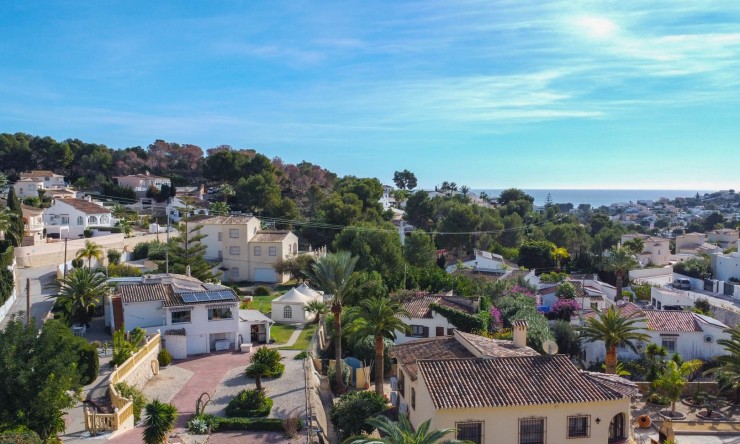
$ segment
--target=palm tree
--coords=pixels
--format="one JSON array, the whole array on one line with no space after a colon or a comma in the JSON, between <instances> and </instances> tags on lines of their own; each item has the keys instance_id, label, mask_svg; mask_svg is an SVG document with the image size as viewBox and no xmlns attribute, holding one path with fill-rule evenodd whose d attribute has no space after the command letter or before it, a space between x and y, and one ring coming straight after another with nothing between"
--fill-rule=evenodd
<instances>
[{"instance_id":1,"label":"palm tree","mask_svg":"<svg viewBox=\"0 0 740 444\"><path fill-rule=\"evenodd\" d=\"M95 257L98 261L102 261L103 257L103 251L101 247L97 244L91 241L87 240L83 248L77 252L76 257L78 259L88 259L88 268L91 268L91 259Z\"/></svg>"},{"instance_id":2,"label":"palm tree","mask_svg":"<svg viewBox=\"0 0 740 444\"><path fill-rule=\"evenodd\" d=\"M10 209L6 207L0 210L0 232L3 237L1 238L8 240L15 245L20 245L17 233L13 229L15 225L14 222L18 217L17 213Z\"/></svg>"},{"instance_id":3,"label":"palm tree","mask_svg":"<svg viewBox=\"0 0 740 444\"><path fill-rule=\"evenodd\" d=\"M341 336L341 315L345 298L354 280L352 274L359 258L353 256L348 252L342 251L340 252L327 254L313 263L310 270L306 272L307 277L327 295L331 295L331 311L334 317L335 364L335 383L338 390L342 389L343 385L341 365L342 361Z\"/></svg>"},{"instance_id":4,"label":"palm tree","mask_svg":"<svg viewBox=\"0 0 740 444\"><path fill-rule=\"evenodd\" d=\"M683 363L679 366L675 361L671 360L667 362L666 367L660 377L652 383L653 387L660 393L672 401L671 417L675 417L675 402L680 399L684 386L688 383L687 378L699 369L703 365L703 361L699 360L692 360Z\"/></svg>"},{"instance_id":5,"label":"palm tree","mask_svg":"<svg viewBox=\"0 0 740 444\"><path fill-rule=\"evenodd\" d=\"M231 209L225 202L214 201L209 204L209 213L212 215L228 215Z\"/></svg>"},{"instance_id":6,"label":"palm tree","mask_svg":"<svg viewBox=\"0 0 740 444\"><path fill-rule=\"evenodd\" d=\"M633 255L629 253L626 249L613 248L606 253L602 259L602 270L615 273L616 279L616 293L615 300L620 300L622 296L623 277L630 270L637 267L639 264Z\"/></svg>"},{"instance_id":7,"label":"palm tree","mask_svg":"<svg viewBox=\"0 0 740 444\"><path fill-rule=\"evenodd\" d=\"M79 268L75 268L62 279L50 286L58 288L57 294L49 297L56 299L58 304L66 313L70 320L74 323L89 325L88 310L97 306L108 292L108 287L106 281L106 277L102 274L90 269Z\"/></svg>"},{"instance_id":8,"label":"palm tree","mask_svg":"<svg viewBox=\"0 0 740 444\"><path fill-rule=\"evenodd\" d=\"M318 300L314 300L305 305L305 311L310 314L315 314L315 323L319 323L324 316L331 312L330 307L325 302Z\"/></svg>"},{"instance_id":9,"label":"palm tree","mask_svg":"<svg viewBox=\"0 0 740 444\"><path fill-rule=\"evenodd\" d=\"M262 391L262 377L280 377L284 371L285 367L280 361L284 359L278 350L269 348L265 346L258 349L250 358L250 364L245 371L245 375L255 379L256 389Z\"/></svg>"},{"instance_id":10,"label":"palm tree","mask_svg":"<svg viewBox=\"0 0 740 444\"><path fill-rule=\"evenodd\" d=\"M451 428L440 429L429 431L431 420L428 420L419 425L418 429L415 431L407 416L401 414L397 423L392 421L388 417L381 415L367 419L366 422L380 431L385 438L375 438L364 436L356 436L348 438L341 443L343 444L433 444L441 441L444 436L455 431ZM455 440L450 440L442 441L443 443L452 444L462 444L464 441Z\"/></svg>"},{"instance_id":11,"label":"palm tree","mask_svg":"<svg viewBox=\"0 0 740 444\"><path fill-rule=\"evenodd\" d=\"M410 327L402 321L401 317L410 319L410 313L396 300L379 297L377 298L363 300L358 306L352 307L347 311L347 318L349 322L347 333L356 338L362 338L373 335L375 343L375 390L377 394L383 396L384 344L384 338L394 340L396 336L396 331L401 331L407 334L410 332Z\"/></svg>"},{"instance_id":12,"label":"palm tree","mask_svg":"<svg viewBox=\"0 0 740 444\"><path fill-rule=\"evenodd\" d=\"M228 204L228 198L235 195L235 191L233 187L229 184L224 184L219 187L219 192L223 195L224 199L224 204Z\"/></svg>"},{"instance_id":13,"label":"palm tree","mask_svg":"<svg viewBox=\"0 0 740 444\"><path fill-rule=\"evenodd\" d=\"M633 239L626 241L622 244L622 247L632 254L637 255L643 252L644 248L644 240L638 237L634 237Z\"/></svg>"},{"instance_id":14,"label":"palm tree","mask_svg":"<svg viewBox=\"0 0 740 444\"><path fill-rule=\"evenodd\" d=\"M112 208L112 216L117 219L122 219L126 218L127 214L127 210L123 205L119 204L115 204Z\"/></svg>"},{"instance_id":15,"label":"palm tree","mask_svg":"<svg viewBox=\"0 0 740 444\"><path fill-rule=\"evenodd\" d=\"M566 248L560 247L555 247L551 252L551 257L555 260L557 265L557 269L560 270L561 268L561 264L562 260L571 258L570 257L569 253Z\"/></svg>"},{"instance_id":16,"label":"palm tree","mask_svg":"<svg viewBox=\"0 0 740 444\"><path fill-rule=\"evenodd\" d=\"M580 329L581 337L590 342L603 341L606 349L605 369L605 373L610 374L616 374L617 360L617 346L623 345L628 347L636 353L638 353L635 342L640 341L647 341L650 337L645 333L640 331L644 329L636 324L646 321L645 319L633 316L627 317L623 316L613 305L605 311L598 311L595 317L587 318L586 325Z\"/></svg>"},{"instance_id":17,"label":"palm tree","mask_svg":"<svg viewBox=\"0 0 740 444\"><path fill-rule=\"evenodd\" d=\"M124 233L125 237L130 237L131 233L133 232L133 228L132 224L130 220L126 218L124 218L119 220L116 224L116 226L120 227L122 232Z\"/></svg>"},{"instance_id":18,"label":"palm tree","mask_svg":"<svg viewBox=\"0 0 740 444\"><path fill-rule=\"evenodd\" d=\"M160 444L168 442L168 435L174 428L175 421L178 415L176 407L171 404L159 402L158 398L145 406L146 413L143 439L146 444Z\"/></svg>"},{"instance_id":19,"label":"palm tree","mask_svg":"<svg viewBox=\"0 0 740 444\"><path fill-rule=\"evenodd\" d=\"M723 389L729 389L734 390L736 401L740 392L740 325L736 325L735 327L723 330L724 332L730 334L730 338L717 339L717 343L723 346L728 354L721 356L716 359L720 362L720 366L709 370L704 374L712 374L720 383Z\"/></svg>"}]
</instances>

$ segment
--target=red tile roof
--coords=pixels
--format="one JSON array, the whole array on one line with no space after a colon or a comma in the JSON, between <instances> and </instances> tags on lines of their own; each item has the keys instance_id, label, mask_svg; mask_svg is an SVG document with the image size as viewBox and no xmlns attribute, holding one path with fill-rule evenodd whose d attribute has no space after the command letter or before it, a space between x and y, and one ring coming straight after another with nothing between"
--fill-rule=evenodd
<instances>
[{"instance_id":1,"label":"red tile roof","mask_svg":"<svg viewBox=\"0 0 740 444\"><path fill-rule=\"evenodd\" d=\"M453 298L437 295L433 295L429 296L425 296L409 298L401 302L402 307L410 313L412 318L433 318L432 310L430 307L431 304L436 304L454 309L460 311L470 313L474 313L472 307L456 302Z\"/></svg>"},{"instance_id":2,"label":"red tile roof","mask_svg":"<svg viewBox=\"0 0 740 444\"><path fill-rule=\"evenodd\" d=\"M647 326L649 330L658 331L683 332L699 332L703 331L698 324L692 312L678 311L651 310L644 313L647 319Z\"/></svg>"},{"instance_id":3,"label":"red tile roof","mask_svg":"<svg viewBox=\"0 0 740 444\"><path fill-rule=\"evenodd\" d=\"M466 359L439 359L418 361L419 371L425 381L436 409L515 406L595 402L622 399L624 395L596 382L579 371L565 355L545 355L487 359L482 358Z\"/></svg>"},{"instance_id":4,"label":"red tile roof","mask_svg":"<svg viewBox=\"0 0 740 444\"><path fill-rule=\"evenodd\" d=\"M426 339L420 339L393 346L390 354L398 359L398 363L414 381L417 377L419 360L433 357L440 359L469 358L473 356L469 351L452 336L445 336Z\"/></svg>"},{"instance_id":5,"label":"red tile roof","mask_svg":"<svg viewBox=\"0 0 740 444\"><path fill-rule=\"evenodd\" d=\"M111 213L111 210L92 202L82 199L58 199L57 201L68 205L86 214L102 214Z\"/></svg>"}]
</instances>

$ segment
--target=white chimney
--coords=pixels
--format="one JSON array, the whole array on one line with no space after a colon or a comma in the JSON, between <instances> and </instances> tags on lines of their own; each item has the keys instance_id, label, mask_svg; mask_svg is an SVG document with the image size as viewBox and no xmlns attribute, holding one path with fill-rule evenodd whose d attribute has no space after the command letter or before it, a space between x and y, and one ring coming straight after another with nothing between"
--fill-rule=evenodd
<instances>
[{"instance_id":1,"label":"white chimney","mask_svg":"<svg viewBox=\"0 0 740 444\"><path fill-rule=\"evenodd\" d=\"M515 320L513 323L513 343L516 348L522 348L526 347L527 331L527 327L528 325L526 320Z\"/></svg>"}]
</instances>

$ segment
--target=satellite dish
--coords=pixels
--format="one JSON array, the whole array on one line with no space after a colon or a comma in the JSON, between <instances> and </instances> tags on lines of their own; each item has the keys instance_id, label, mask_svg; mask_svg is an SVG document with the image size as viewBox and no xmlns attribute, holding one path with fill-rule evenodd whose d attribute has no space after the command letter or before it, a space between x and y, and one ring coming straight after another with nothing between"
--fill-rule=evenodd
<instances>
[{"instance_id":1,"label":"satellite dish","mask_svg":"<svg viewBox=\"0 0 740 444\"><path fill-rule=\"evenodd\" d=\"M547 340L542 344L544 352L549 355L553 355L557 354L558 350L558 346L555 342L551 340Z\"/></svg>"}]
</instances>

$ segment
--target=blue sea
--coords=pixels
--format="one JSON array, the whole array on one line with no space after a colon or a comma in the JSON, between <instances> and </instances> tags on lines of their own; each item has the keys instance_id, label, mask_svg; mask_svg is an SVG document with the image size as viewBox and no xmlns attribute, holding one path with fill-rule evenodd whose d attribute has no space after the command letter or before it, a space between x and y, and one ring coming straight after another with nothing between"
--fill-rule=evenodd
<instances>
[{"instance_id":1,"label":"blue sea","mask_svg":"<svg viewBox=\"0 0 740 444\"><path fill-rule=\"evenodd\" d=\"M639 200L651 200L656 201L661 198L674 199L678 197L694 197L697 193L702 194L713 191L703 190L665 190L611 189L603 190L577 189L524 189L525 192L534 197L534 205L545 205L548 193L551 196L553 203L571 203L576 207L581 204L589 204L594 208L604 205L608 206L613 203L624 202L635 202ZM471 191L476 195L483 191L492 197L500 195L502 189L479 189Z\"/></svg>"}]
</instances>

